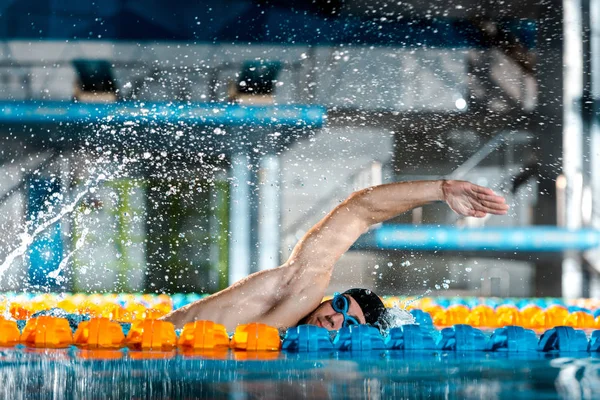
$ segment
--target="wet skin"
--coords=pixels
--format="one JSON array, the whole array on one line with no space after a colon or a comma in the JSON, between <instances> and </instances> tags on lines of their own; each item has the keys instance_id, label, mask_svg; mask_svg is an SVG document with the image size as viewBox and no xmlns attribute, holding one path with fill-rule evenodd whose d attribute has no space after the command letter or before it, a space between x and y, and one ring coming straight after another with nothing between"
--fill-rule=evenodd
<instances>
[{"instance_id":1,"label":"wet skin","mask_svg":"<svg viewBox=\"0 0 600 400\"><path fill-rule=\"evenodd\" d=\"M327 300L319 305L306 319L306 324L319 326L331 330L338 330L342 328L344 320L343 314L337 312L333 309L331 300ZM347 314L353 317L362 324L366 323L363 311L362 310L356 301L350 296L344 295L349 302L349 308Z\"/></svg>"}]
</instances>

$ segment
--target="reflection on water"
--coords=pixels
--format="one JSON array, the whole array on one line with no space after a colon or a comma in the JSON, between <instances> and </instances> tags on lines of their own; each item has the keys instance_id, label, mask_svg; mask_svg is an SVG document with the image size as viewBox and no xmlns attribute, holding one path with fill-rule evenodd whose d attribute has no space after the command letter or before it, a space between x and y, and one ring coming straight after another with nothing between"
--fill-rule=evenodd
<instances>
[{"instance_id":1,"label":"reflection on water","mask_svg":"<svg viewBox=\"0 0 600 400\"><path fill-rule=\"evenodd\" d=\"M556 388L558 392L563 398L576 399L590 399L600 397L600 360L596 359L591 360L589 359L559 358L551 361L551 365L560 369L556 382Z\"/></svg>"},{"instance_id":2,"label":"reflection on water","mask_svg":"<svg viewBox=\"0 0 600 400\"><path fill-rule=\"evenodd\" d=\"M51 350L19 348L0 350L0 397L10 399L57 399L130 398L173 399L200 398L223 399L340 399L355 398L378 399L398 398L449 399L591 399L600 397L600 360L592 358L552 358L536 353L516 357L499 354L469 353L395 352L294 354L280 353L275 360L263 360L249 356L244 359L231 352L215 354L161 352L147 353L117 350L82 350L74 348Z\"/></svg>"}]
</instances>

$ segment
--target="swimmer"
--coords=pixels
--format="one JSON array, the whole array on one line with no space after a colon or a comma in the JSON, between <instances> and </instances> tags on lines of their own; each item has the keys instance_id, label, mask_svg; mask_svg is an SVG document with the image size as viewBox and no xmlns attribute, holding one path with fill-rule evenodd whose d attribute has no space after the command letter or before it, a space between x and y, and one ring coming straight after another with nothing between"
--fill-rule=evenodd
<instances>
[{"instance_id":1,"label":"swimmer","mask_svg":"<svg viewBox=\"0 0 600 400\"><path fill-rule=\"evenodd\" d=\"M385 308L379 297L373 292L366 289L351 289L341 294L337 294L330 300L322 302L336 262L371 225L380 223L412 209L437 201L444 201L457 215L481 218L488 214L505 215L509 207L503 197L495 194L491 189L479 186L466 181L447 180L400 182L375 186L353 193L308 231L295 246L288 260L279 267L254 273L219 292L178 309L162 318L180 328L185 324L197 320L208 320L224 325L229 332L234 331L237 325L255 322L263 323L282 329L302 324L321 326L329 330L338 330L342 327L355 324L367 324L381 327L384 322Z\"/></svg>"}]
</instances>

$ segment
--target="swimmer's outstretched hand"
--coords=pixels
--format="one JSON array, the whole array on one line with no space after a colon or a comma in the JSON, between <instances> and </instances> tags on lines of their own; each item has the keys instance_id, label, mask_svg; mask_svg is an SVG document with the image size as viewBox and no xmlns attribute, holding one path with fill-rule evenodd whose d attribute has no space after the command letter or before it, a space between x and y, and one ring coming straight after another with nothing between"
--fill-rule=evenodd
<instances>
[{"instance_id":1,"label":"swimmer's outstretched hand","mask_svg":"<svg viewBox=\"0 0 600 400\"><path fill-rule=\"evenodd\" d=\"M462 216L467 216L480 218L490 214L503 215L507 213L509 207L503 197L495 194L491 189L484 187L465 181L448 180L442 182L442 190L444 200L453 211Z\"/></svg>"}]
</instances>

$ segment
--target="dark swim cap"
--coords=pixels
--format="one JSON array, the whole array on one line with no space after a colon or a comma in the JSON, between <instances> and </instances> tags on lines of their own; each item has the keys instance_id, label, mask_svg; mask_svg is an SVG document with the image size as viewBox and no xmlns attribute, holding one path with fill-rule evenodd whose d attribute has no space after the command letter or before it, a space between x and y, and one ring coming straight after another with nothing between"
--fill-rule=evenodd
<instances>
[{"instance_id":1,"label":"dark swim cap","mask_svg":"<svg viewBox=\"0 0 600 400\"><path fill-rule=\"evenodd\" d=\"M386 308L380 298L373 292L367 289L355 288L345 291L343 294L351 296L356 301L363 311L367 325L374 325L379 322L381 324L381 317L386 312Z\"/></svg>"}]
</instances>

